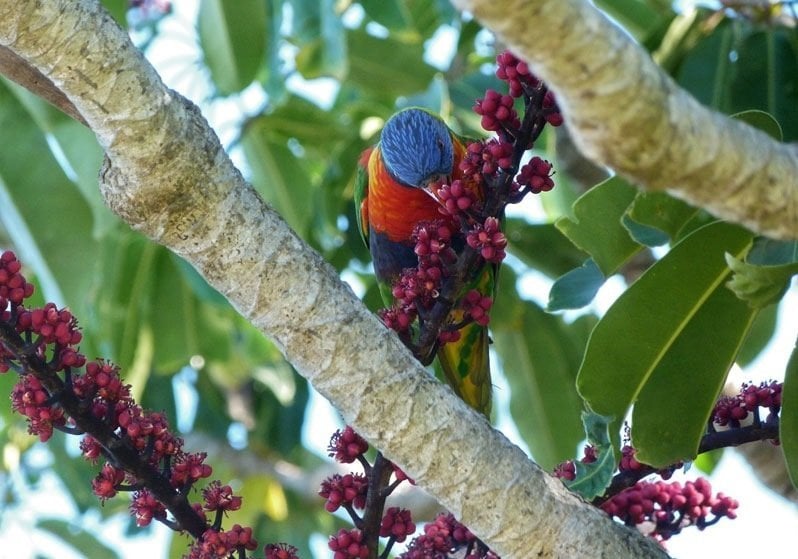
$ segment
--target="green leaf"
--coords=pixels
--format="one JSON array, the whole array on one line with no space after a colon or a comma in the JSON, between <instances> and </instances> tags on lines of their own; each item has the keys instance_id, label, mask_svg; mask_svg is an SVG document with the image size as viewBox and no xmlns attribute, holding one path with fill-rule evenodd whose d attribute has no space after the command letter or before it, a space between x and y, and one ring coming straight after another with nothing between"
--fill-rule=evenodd
<instances>
[{"instance_id":1,"label":"green leaf","mask_svg":"<svg viewBox=\"0 0 798 559\"><path fill-rule=\"evenodd\" d=\"M622 217L622 224L627 230L631 238L638 243L644 246L651 247L661 246L669 242L669 237L666 233L659 229L636 221L630 218L628 213Z\"/></svg>"},{"instance_id":2,"label":"green leaf","mask_svg":"<svg viewBox=\"0 0 798 559\"><path fill-rule=\"evenodd\" d=\"M237 0L233 2L222 0L201 0L198 18L198 28L200 44L206 65L210 71L212 80L221 95L227 95L241 91L252 82L265 58L268 23L267 18L266 3L261 0Z\"/></svg>"},{"instance_id":3,"label":"green leaf","mask_svg":"<svg viewBox=\"0 0 798 559\"><path fill-rule=\"evenodd\" d=\"M559 278L553 284L549 294L549 300L547 306L548 312L581 308L589 304L594 298L606 279L592 258L584 262L581 266L570 271Z\"/></svg>"},{"instance_id":4,"label":"green leaf","mask_svg":"<svg viewBox=\"0 0 798 559\"><path fill-rule=\"evenodd\" d=\"M346 139L354 133L351 126L347 127L338 120L331 112L323 110L313 103L296 95L288 95L283 102L271 111L256 118L247 125L248 128L254 126L264 135L276 142L285 142L291 139L299 141L303 147L322 150L325 156L329 154L334 144Z\"/></svg>"},{"instance_id":5,"label":"green leaf","mask_svg":"<svg viewBox=\"0 0 798 559\"><path fill-rule=\"evenodd\" d=\"M84 529L80 524L76 524L68 521L56 519L42 519L37 521L37 527L57 536L76 550L82 553L85 557L92 558L118 558L120 556L114 548L107 545L99 538L89 531Z\"/></svg>"},{"instance_id":6,"label":"green leaf","mask_svg":"<svg viewBox=\"0 0 798 559\"><path fill-rule=\"evenodd\" d=\"M526 220L517 218L508 218L505 222L503 228L509 242L511 253L522 261L528 266L551 277L558 277L579 266L586 260L586 254L577 248L552 224L530 224Z\"/></svg>"},{"instance_id":7,"label":"green leaf","mask_svg":"<svg viewBox=\"0 0 798 559\"><path fill-rule=\"evenodd\" d=\"M196 303L194 294L175 261L178 257L163 249L156 257L153 272L157 282L152 294L152 307L155 311L149 316L154 340L153 366L160 372L170 374L177 372L180 368L188 364L190 357L197 352L198 344L197 338L203 334L197 330ZM168 308L168 313L162 310Z\"/></svg>"},{"instance_id":8,"label":"green leaf","mask_svg":"<svg viewBox=\"0 0 798 559\"><path fill-rule=\"evenodd\" d=\"M761 309L780 300L786 292L790 285L792 277L798 273L798 262L776 266L762 266L749 264L727 253L726 258L728 266L733 272L732 278L728 283L729 288L741 299L745 301L753 308Z\"/></svg>"},{"instance_id":9,"label":"green leaf","mask_svg":"<svg viewBox=\"0 0 798 559\"><path fill-rule=\"evenodd\" d=\"M295 231L302 235L306 235L314 212L314 196L310 177L305 170L303 163L283 142L279 143L270 138L270 132L262 123L258 122L247 129L243 137L243 147L252 172L252 184L265 200L270 203Z\"/></svg>"},{"instance_id":10,"label":"green leaf","mask_svg":"<svg viewBox=\"0 0 798 559\"><path fill-rule=\"evenodd\" d=\"M404 95L426 90L435 73L435 69L420 62L423 58L423 44L414 42L404 42L390 37L382 39L369 35L365 31L353 30L348 33L349 71L348 80L370 93L395 99L399 95Z\"/></svg>"},{"instance_id":11,"label":"green leaf","mask_svg":"<svg viewBox=\"0 0 798 559\"><path fill-rule=\"evenodd\" d=\"M703 301L656 363L642 387L634 407L632 419L632 436L638 461L662 468L679 461L695 457L716 399L722 388L728 372L757 312L737 298L723 285L719 285Z\"/></svg>"},{"instance_id":12,"label":"green leaf","mask_svg":"<svg viewBox=\"0 0 798 559\"><path fill-rule=\"evenodd\" d=\"M696 208L663 192L639 192L624 217L624 225L629 228L629 220L648 226L662 232L666 237L664 241L658 244L670 241L675 242L685 235L689 230L689 225L700 211ZM649 246L658 246L653 244L643 243Z\"/></svg>"},{"instance_id":13,"label":"green leaf","mask_svg":"<svg viewBox=\"0 0 798 559\"><path fill-rule=\"evenodd\" d=\"M787 365L782 392L782 407L780 417L780 439L786 462L789 475L794 487L798 488L798 343L796 343Z\"/></svg>"},{"instance_id":14,"label":"green leaf","mask_svg":"<svg viewBox=\"0 0 798 559\"><path fill-rule=\"evenodd\" d=\"M519 431L527 443L536 462L546 470L572 456L577 444L583 436L580 420L581 402L575 388L575 377L584 343L577 343L566 324L558 317L548 314L532 302L518 300L513 288L514 278L503 270L500 278L501 284L494 313L492 335L496 350L502 362L502 369L510 387L510 412Z\"/></svg>"},{"instance_id":15,"label":"green leaf","mask_svg":"<svg viewBox=\"0 0 798 559\"><path fill-rule=\"evenodd\" d=\"M331 77L342 80L346 75L348 66L346 32L343 26L340 16L335 12L335 0L323 0L319 2L303 2L303 10L307 13L309 5L313 5L314 17L302 20L304 24L301 34L303 38L300 49L296 56L296 68L305 79L312 79L323 77Z\"/></svg>"},{"instance_id":16,"label":"green leaf","mask_svg":"<svg viewBox=\"0 0 798 559\"><path fill-rule=\"evenodd\" d=\"M361 0L360 3L368 17L387 28L396 31L400 31L410 28L412 22L412 18L408 11L407 7L403 1L393 0Z\"/></svg>"},{"instance_id":17,"label":"green leaf","mask_svg":"<svg viewBox=\"0 0 798 559\"><path fill-rule=\"evenodd\" d=\"M729 20L725 20L712 29L711 33L697 42L695 46L686 53L683 61L675 77L680 85L689 91L702 103L720 110L728 110L729 79L732 74L732 58L730 54L732 49L735 33L735 24Z\"/></svg>"},{"instance_id":18,"label":"green leaf","mask_svg":"<svg viewBox=\"0 0 798 559\"><path fill-rule=\"evenodd\" d=\"M574 462L576 470L576 476L574 480L566 483L569 489L577 493L584 499L589 501L598 496L602 495L612 479L616 466L614 447L610 433L611 418L588 412L583 412L582 419L588 442L594 447L597 457L597 461L586 463L578 460Z\"/></svg>"},{"instance_id":19,"label":"green leaf","mask_svg":"<svg viewBox=\"0 0 798 559\"><path fill-rule=\"evenodd\" d=\"M793 30L776 28L765 30L750 26L734 46L736 57L734 76L728 85L730 104L729 112L736 112L749 109L759 109L772 115L783 126L784 141L795 141L798 137L798 121L795 117L794 109L798 102L798 46L795 41Z\"/></svg>"},{"instance_id":20,"label":"green leaf","mask_svg":"<svg viewBox=\"0 0 798 559\"><path fill-rule=\"evenodd\" d=\"M639 278L613 305L593 330L577 380L578 390L591 410L602 415L612 417L617 431L629 408L636 400L661 363L671 363L668 352L675 347L681 351L688 340L678 340L687 331L696 337L689 341L696 353L715 355L709 342L720 332L728 330L730 336L738 326L721 322L701 333L688 325L717 290L727 290L723 284L729 273L723 257L725 252L741 256L750 246L753 234L743 229L720 221L700 229L688 236ZM705 371L685 370L678 364L682 380L688 375L691 380ZM728 355L717 354L718 363L727 361ZM667 394L660 394L662 401L671 401ZM674 419L669 413L667 421Z\"/></svg>"},{"instance_id":21,"label":"green leaf","mask_svg":"<svg viewBox=\"0 0 798 559\"><path fill-rule=\"evenodd\" d=\"M736 358L736 362L740 367L744 368L757 358L761 352L767 345L773 336L776 329L779 305L771 305L759 310L753 322Z\"/></svg>"},{"instance_id":22,"label":"green leaf","mask_svg":"<svg viewBox=\"0 0 798 559\"><path fill-rule=\"evenodd\" d=\"M732 115L732 118L745 122L753 127L765 132L778 141L783 141L783 131L777 120L773 116L766 112L758 110L748 110Z\"/></svg>"},{"instance_id":23,"label":"green leaf","mask_svg":"<svg viewBox=\"0 0 798 559\"><path fill-rule=\"evenodd\" d=\"M668 3L663 3L658 7L645 0L597 0L596 5L606 12L639 40L641 40L661 26L671 17L675 14Z\"/></svg>"},{"instance_id":24,"label":"green leaf","mask_svg":"<svg viewBox=\"0 0 798 559\"><path fill-rule=\"evenodd\" d=\"M93 224L92 213L79 189L66 177L49 149L45 135L4 83L0 81L0 129L13 136L13 141L6 141L0 151L0 218L21 260L34 271L47 299L62 305L69 305L78 316L84 315L90 307L88 295L93 284L98 243L92 238Z\"/></svg>"},{"instance_id":25,"label":"green leaf","mask_svg":"<svg viewBox=\"0 0 798 559\"><path fill-rule=\"evenodd\" d=\"M591 189L579 198L573 206L574 218L560 218L555 224L577 247L591 255L603 274L609 276L618 270L622 264L641 249L641 245L635 242L621 223L622 218L638 192L635 188L619 177L612 177Z\"/></svg>"}]
</instances>

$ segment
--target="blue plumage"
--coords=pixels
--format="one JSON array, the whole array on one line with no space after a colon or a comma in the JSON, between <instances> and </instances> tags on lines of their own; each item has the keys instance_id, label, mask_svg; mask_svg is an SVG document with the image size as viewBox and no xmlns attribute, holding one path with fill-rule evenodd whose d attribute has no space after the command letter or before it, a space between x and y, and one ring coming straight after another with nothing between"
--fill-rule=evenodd
<instances>
[{"instance_id":1,"label":"blue plumage","mask_svg":"<svg viewBox=\"0 0 798 559\"><path fill-rule=\"evenodd\" d=\"M453 169L454 149L450 131L441 119L422 109L410 108L398 113L388 120L382 131L380 146L385 166L394 179L403 184L414 187L425 186L424 182L435 176L451 175Z\"/></svg>"}]
</instances>

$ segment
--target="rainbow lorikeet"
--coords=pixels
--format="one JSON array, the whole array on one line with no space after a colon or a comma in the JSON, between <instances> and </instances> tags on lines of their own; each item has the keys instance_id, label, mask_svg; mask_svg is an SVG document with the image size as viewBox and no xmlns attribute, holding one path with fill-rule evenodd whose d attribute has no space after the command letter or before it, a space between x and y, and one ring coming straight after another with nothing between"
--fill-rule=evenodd
<instances>
[{"instance_id":1,"label":"rainbow lorikeet","mask_svg":"<svg viewBox=\"0 0 798 559\"><path fill-rule=\"evenodd\" d=\"M417 267L419 262L412 236L417 225L426 222L446 222L452 232L451 245L458 254L465 245L465 239L455 218L441 211L441 201L435 195L434 189L440 186L442 180L449 181L463 177L458 165L466 154L470 141L454 133L438 116L418 107L399 111L386 122L378 144L366 150L361 157L355 189L356 212L361 233L371 253L376 276L383 298L388 306L393 303L392 286L405 269ZM468 404L485 415L489 415L491 404L491 385L487 327L474 321L463 320L464 312L455 304L447 322L459 325L459 339L437 346L437 358L446 379L455 392ZM464 287L458 298L475 289L487 297L493 297L496 265L481 261L481 265L466 278Z\"/></svg>"}]
</instances>

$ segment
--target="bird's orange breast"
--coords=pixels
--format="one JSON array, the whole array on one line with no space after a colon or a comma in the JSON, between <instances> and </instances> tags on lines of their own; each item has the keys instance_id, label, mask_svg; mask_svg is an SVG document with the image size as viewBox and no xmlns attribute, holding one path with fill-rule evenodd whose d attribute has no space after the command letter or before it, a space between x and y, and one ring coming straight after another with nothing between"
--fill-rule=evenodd
<instances>
[{"instance_id":1,"label":"bird's orange breast","mask_svg":"<svg viewBox=\"0 0 798 559\"><path fill-rule=\"evenodd\" d=\"M368 165L368 196L366 200L369 226L376 232L385 234L392 242L410 241L415 226L418 222L445 219L439 210L439 204L433 197L422 189L405 186L392 179L384 166L379 148L375 148L370 155Z\"/></svg>"}]
</instances>

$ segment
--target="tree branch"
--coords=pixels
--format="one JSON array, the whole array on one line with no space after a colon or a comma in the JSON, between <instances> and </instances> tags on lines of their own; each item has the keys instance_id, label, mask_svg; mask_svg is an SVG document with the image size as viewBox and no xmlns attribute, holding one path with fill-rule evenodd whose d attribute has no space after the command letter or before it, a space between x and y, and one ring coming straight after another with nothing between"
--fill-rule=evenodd
<instances>
[{"instance_id":1,"label":"tree branch","mask_svg":"<svg viewBox=\"0 0 798 559\"><path fill-rule=\"evenodd\" d=\"M504 557L665 557L664 551L635 532L610 521L607 516L571 494L453 394L449 388L434 380L391 333L366 309L323 259L303 243L242 179L197 108L167 88L124 33L95 0L0 0L0 42L46 75L68 97L95 133L108 156L100 176L101 188L109 206L136 229L185 258L249 320L277 343L289 361L344 414L344 418Z\"/></svg>"},{"instance_id":2,"label":"tree branch","mask_svg":"<svg viewBox=\"0 0 798 559\"><path fill-rule=\"evenodd\" d=\"M609 167L647 190L665 190L720 217L744 225L761 234L782 239L798 239L798 147L781 143L747 125L705 108L672 81L630 37L585 0L451 0L459 9L471 12L517 55L529 62L531 69L553 89L574 141L581 151L596 163Z\"/></svg>"}]
</instances>

